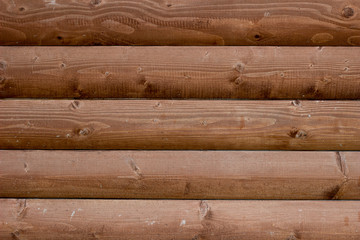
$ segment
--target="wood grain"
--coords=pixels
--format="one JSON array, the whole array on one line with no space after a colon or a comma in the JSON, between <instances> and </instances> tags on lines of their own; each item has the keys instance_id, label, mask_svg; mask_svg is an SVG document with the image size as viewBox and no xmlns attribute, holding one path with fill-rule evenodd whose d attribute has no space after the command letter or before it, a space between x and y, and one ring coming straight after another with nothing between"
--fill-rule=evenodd
<instances>
[{"instance_id":1,"label":"wood grain","mask_svg":"<svg viewBox=\"0 0 360 240\"><path fill-rule=\"evenodd\" d=\"M302 239L313 240L317 239L338 240L356 240L360 238L360 221L359 216L360 202L356 201L239 201L151 200L80 200L0 199L0 206L3 211L0 212L0 236L2 240L15 239L118 239L160 239L203 239L210 240L221 239L225 240L238 239L250 239L259 240L272 239L276 240L293 239Z\"/></svg>"},{"instance_id":2,"label":"wood grain","mask_svg":"<svg viewBox=\"0 0 360 240\"><path fill-rule=\"evenodd\" d=\"M128 100L0 100L0 145L2 149L157 149L169 150L173 149L188 150L214 149L219 150L360 150L360 101L216 101Z\"/></svg>"},{"instance_id":3,"label":"wood grain","mask_svg":"<svg viewBox=\"0 0 360 240\"><path fill-rule=\"evenodd\" d=\"M36 47L0 47L0 98L162 98L191 98L254 99L360 99L360 48L332 47L222 47L217 48L207 47L55 47L48 48Z\"/></svg>"},{"instance_id":4,"label":"wood grain","mask_svg":"<svg viewBox=\"0 0 360 240\"><path fill-rule=\"evenodd\" d=\"M341 152L341 162L342 160L344 164L342 168L345 176L346 176L345 180L340 188L341 190L338 191L337 195L342 199L351 199L360 194L360 175L359 177L360 169L360 165L359 163L360 159L359 152Z\"/></svg>"},{"instance_id":5,"label":"wood grain","mask_svg":"<svg viewBox=\"0 0 360 240\"><path fill-rule=\"evenodd\" d=\"M360 4L358 0L270 0L245 0L241 1L223 0L195 1L181 0L140 0L136 1L118 0L53 0L49 1L37 0L0 0L0 45L7 45L360 45Z\"/></svg>"},{"instance_id":6,"label":"wood grain","mask_svg":"<svg viewBox=\"0 0 360 240\"><path fill-rule=\"evenodd\" d=\"M0 151L0 197L63 198L155 198L166 199L170 198L185 199L343 199L360 199L360 189L357 184L360 177L360 152L349 153L345 152L280 152L272 151L268 152L258 151L251 152L237 151L13 151Z\"/></svg>"}]
</instances>

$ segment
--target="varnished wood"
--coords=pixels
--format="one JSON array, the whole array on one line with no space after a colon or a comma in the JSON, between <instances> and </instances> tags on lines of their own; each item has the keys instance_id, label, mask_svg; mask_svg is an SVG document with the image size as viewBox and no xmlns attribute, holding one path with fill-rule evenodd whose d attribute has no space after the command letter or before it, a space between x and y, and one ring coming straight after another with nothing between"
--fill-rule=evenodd
<instances>
[{"instance_id":1,"label":"varnished wood","mask_svg":"<svg viewBox=\"0 0 360 240\"><path fill-rule=\"evenodd\" d=\"M356 240L360 238L360 225L359 216L360 202L356 201L239 201L159 200L82 200L0 199L0 225L0 238L4 240L22 239L37 240L50 239L54 240L61 239L139 239L144 240L157 239L161 240L180 239L228 240L237 239L272 240L299 239L316 240L320 239L335 240Z\"/></svg>"},{"instance_id":2,"label":"varnished wood","mask_svg":"<svg viewBox=\"0 0 360 240\"><path fill-rule=\"evenodd\" d=\"M0 100L0 145L2 149L170 149L183 149L254 150L360 150L360 101L221 101L165 100L161 101L149 100Z\"/></svg>"},{"instance_id":3,"label":"varnished wood","mask_svg":"<svg viewBox=\"0 0 360 240\"><path fill-rule=\"evenodd\" d=\"M155 98L187 98L258 99L360 99L360 48L330 47L223 47L216 48L206 47L54 47L47 48L40 47L0 47L0 58L2 69L0 69L0 98Z\"/></svg>"},{"instance_id":4,"label":"varnished wood","mask_svg":"<svg viewBox=\"0 0 360 240\"><path fill-rule=\"evenodd\" d=\"M357 186L360 175L360 152L349 153L345 152L305 152L285 151L279 152L245 151L13 151L0 151L0 197L63 198L147 198L214 199L343 199L360 199L360 193Z\"/></svg>"},{"instance_id":5,"label":"varnished wood","mask_svg":"<svg viewBox=\"0 0 360 240\"><path fill-rule=\"evenodd\" d=\"M0 45L7 45L360 45L360 4L358 0L270 0L244 0L240 1L224 0L210 0L206 1L194 0L139 0L135 1L117 0L53 0L49 1L37 0L1 0L0 5Z\"/></svg>"}]
</instances>

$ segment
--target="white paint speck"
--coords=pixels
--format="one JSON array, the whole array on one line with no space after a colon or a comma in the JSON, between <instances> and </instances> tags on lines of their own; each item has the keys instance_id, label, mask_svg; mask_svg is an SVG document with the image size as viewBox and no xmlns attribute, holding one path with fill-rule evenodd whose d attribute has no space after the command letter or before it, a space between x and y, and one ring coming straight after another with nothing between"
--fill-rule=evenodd
<instances>
[{"instance_id":1,"label":"white paint speck","mask_svg":"<svg viewBox=\"0 0 360 240\"><path fill-rule=\"evenodd\" d=\"M71 221L76 212L75 210L74 210L71 215L70 220Z\"/></svg>"},{"instance_id":2,"label":"white paint speck","mask_svg":"<svg viewBox=\"0 0 360 240\"><path fill-rule=\"evenodd\" d=\"M40 208L37 208L37 210L40 210Z\"/></svg>"},{"instance_id":3,"label":"white paint speck","mask_svg":"<svg viewBox=\"0 0 360 240\"><path fill-rule=\"evenodd\" d=\"M308 117L310 118L311 116L309 113Z\"/></svg>"},{"instance_id":4,"label":"white paint speck","mask_svg":"<svg viewBox=\"0 0 360 240\"><path fill-rule=\"evenodd\" d=\"M119 214L118 217L121 217L123 215Z\"/></svg>"},{"instance_id":5,"label":"white paint speck","mask_svg":"<svg viewBox=\"0 0 360 240\"><path fill-rule=\"evenodd\" d=\"M146 225L152 225L156 222L154 221L144 221L148 224Z\"/></svg>"},{"instance_id":6,"label":"white paint speck","mask_svg":"<svg viewBox=\"0 0 360 240\"><path fill-rule=\"evenodd\" d=\"M301 212L304 210L300 209L297 211Z\"/></svg>"},{"instance_id":7,"label":"white paint speck","mask_svg":"<svg viewBox=\"0 0 360 240\"><path fill-rule=\"evenodd\" d=\"M180 224L180 226L184 226L186 224L186 220L182 220Z\"/></svg>"},{"instance_id":8,"label":"white paint speck","mask_svg":"<svg viewBox=\"0 0 360 240\"><path fill-rule=\"evenodd\" d=\"M47 209L43 209L43 216L47 211Z\"/></svg>"},{"instance_id":9,"label":"white paint speck","mask_svg":"<svg viewBox=\"0 0 360 240\"><path fill-rule=\"evenodd\" d=\"M270 12L265 12L264 15L266 17L270 16Z\"/></svg>"},{"instance_id":10,"label":"white paint speck","mask_svg":"<svg viewBox=\"0 0 360 240\"><path fill-rule=\"evenodd\" d=\"M56 138L59 138L60 136L61 135L56 135Z\"/></svg>"},{"instance_id":11,"label":"white paint speck","mask_svg":"<svg viewBox=\"0 0 360 240\"><path fill-rule=\"evenodd\" d=\"M78 208L78 211L82 211L84 209Z\"/></svg>"}]
</instances>

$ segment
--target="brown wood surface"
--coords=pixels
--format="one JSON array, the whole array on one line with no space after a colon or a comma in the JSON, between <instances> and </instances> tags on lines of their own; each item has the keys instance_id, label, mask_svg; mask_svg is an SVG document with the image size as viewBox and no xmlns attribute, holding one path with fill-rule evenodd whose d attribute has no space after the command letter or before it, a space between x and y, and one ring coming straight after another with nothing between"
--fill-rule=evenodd
<instances>
[{"instance_id":1,"label":"brown wood surface","mask_svg":"<svg viewBox=\"0 0 360 240\"><path fill-rule=\"evenodd\" d=\"M360 150L360 101L287 101L283 100L271 101L220 101L166 100L160 101L152 100L0 100L0 143L1 149L152 149L187 149L199 150L203 149L232 150Z\"/></svg>"},{"instance_id":2,"label":"brown wood surface","mask_svg":"<svg viewBox=\"0 0 360 240\"><path fill-rule=\"evenodd\" d=\"M337 193L337 197L336 195L335 198L339 197L339 199L352 199L360 195L360 175L359 177L360 169L360 162L359 164L360 159L359 152L341 152L341 158L339 158L344 164L342 168L345 176L345 180Z\"/></svg>"},{"instance_id":3,"label":"brown wood surface","mask_svg":"<svg viewBox=\"0 0 360 240\"><path fill-rule=\"evenodd\" d=\"M7 45L360 45L360 4L358 0L262 0L244 0L240 1L224 0L211 0L207 1L195 0L140 0L136 1L116 0L22 0L0 0L0 45Z\"/></svg>"},{"instance_id":4,"label":"brown wood surface","mask_svg":"<svg viewBox=\"0 0 360 240\"><path fill-rule=\"evenodd\" d=\"M10 197L19 198L28 197L37 198L41 197L50 198L146 198L211 199L360 199L360 189L358 182L360 175L360 152L305 152L285 151L281 152L245 151L17 151L0 151L0 197Z\"/></svg>"},{"instance_id":5,"label":"brown wood surface","mask_svg":"<svg viewBox=\"0 0 360 240\"><path fill-rule=\"evenodd\" d=\"M275 240L296 240L300 239L315 240L321 239L332 240L358 240L360 236L360 201L230 201L168 200L82 200L0 199L0 225L0 238L4 240L12 239L62 239L150 239L166 240L175 239L217 239L230 240L234 239Z\"/></svg>"},{"instance_id":6,"label":"brown wood surface","mask_svg":"<svg viewBox=\"0 0 360 240\"><path fill-rule=\"evenodd\" d=\"M332 47L221 47L217 48L207 47L52 47L48 48L40 47L0 47L0 98L167 98L199 98L248 99L360 99L360 48Z\"/></svg>"}]
</instances>

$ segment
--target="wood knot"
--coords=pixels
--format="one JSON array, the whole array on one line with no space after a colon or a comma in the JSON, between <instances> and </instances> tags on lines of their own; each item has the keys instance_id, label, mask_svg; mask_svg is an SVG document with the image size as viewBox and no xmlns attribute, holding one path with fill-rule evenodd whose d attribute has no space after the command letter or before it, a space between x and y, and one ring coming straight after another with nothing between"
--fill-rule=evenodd
<instances>
[{"instance_id":1,"label":"wood knot","mask_svg":"<svg viewBox=\"0 0 360 240\"><path fill-rule=\"evenodd\" d=\"M285 240L298 240L298 239L295 235L291 235Z\"/></svg>"},{"instance_id":2,"label":"wood knot","mask_svg":"<svg viewBox=\"0 0 360 240\"><path fill-rule=\"evenodd\" d=\"M4 71L6 69L7 65L5 61L0 61L0 70Z\"/></svg>"},{"instance_id":3,"label":"wood knot","mask_svg":"<svg viewBox=\"0 0 360 240\"><path fill-rule=\"evenodd\" d=\"M19 10L21 12L25 10L25 8L24 7L20 7Z\"/></svg>"},{"instance_id":4,"label":"wood knot","mask_svg":"<svg viewBox=\"0 0 360 240\"><path fill-rule=\"evenodd\" d=\"M199 235L195 235L191 240L199 240L200 238L200 236Z\"/></svg>"},{"instance_id":5,"label":"wood knot","mask_svg":"<svg viewBox=\"0 0 360 240\"><path fill-rule=\"evenodd\" d=\"M91 0L90 4L91 2L91 5L96 6L101 4L102 0Z\"/></svg>"},{"instance_id":6,"label":"wood knot","mask_svg":"<svg viewBox=\"0 0 360 240\"><path fill-rule=\"evenodd\" d=\"M12 239L16 240L20 240L20 232L17 230L13 231L15 232L11 232L11 235Z\"/></svg>"},{"instance_id":7,"label":"wood knot","mask_svg":"<svg viewBox=\"0 0 360 240\"><path fill-rule=\"evenodd\" d=\"M296 107L301 107L301 102L299 100L295 100L291 102L291 106L292 105Z\"/></svg>"},{"instance_id":8,"label":"wood knot","mask_svg":"<svg viewBox=\"0 0 360 240\"><path fill-rule=\"evenodd\" d=\"M253 35L253 40L256 41L260 41L264 38L263 37L261 34L257 33Z\"/></svg>"},{"instance_id":9,"label":"wood knot","mask_svg":"<svg viewBox=\"0 0 360 240\"><path fill-rule=\"evenodd\" d=\"M234 80L234 82L236 85L240 85L243 81L241 77L240 76L238 77Z\"/></svg>"},{"instance_id":10,"label":"wood knot","mask_svg":"<svg viewBox=\"0 0 360 240\"><path fill-rule=\"evenodd\" d=\"M75 131L78 136L87 136L91 133L91 129L85 127L85 128L78 129Z\"/></svg>"},{"instance_id":11,"label":"wood knot","mask_svg":"<svg viewBox=\"0 0 360 240\"><path fill-rule=\"evenodd\" d=\"M349 7L345 7L342 11L342 16L346 18L349 18L353 17L355 13L353 8Z\"/></svg>"},{"instance_id":12,"label":"wood knot","mask_svg":"<svg viewBox=\"0 0 360 240\"><path fill-rule=\"evenodd\" d=\"M300 129L300 130L296 128L292 128L288 134L290 137L298 139L302 139L307 137L307 132L303 130Z\"/></svg>"},{"instance_id":13,"label":"wood knot","mask_svg":"<svg viewBox=\"0 0 360 240\"><path fill-rule=\"evenodd\" d=\"M62 69L66 67L66 64L65 63L61 63L60 65L60 69L61 67Z\"/></svg>"},{"instance_id":14,"label":"wood knot","mask_svg":"<svg viewBox=\"0 0 360 240\"><path fill-rule=\"evenodd\" d=\"M27 209L26 199L18 199L17 202L18 206L17 207L17 214L16 218L19 220L25 217L28 207Z\"/></svg>"},{"instance_id":15,"label":"wood knot","mask_svg":"<svg viewBox=\"0 0 360 240\"><path fill-rule=\"evenodd\" d=\"M302 238L301 234L298 230L294 230L296 231L292 232L286 240L298 240Z\"/></svg>"},{"instance_id":16,"label":"wood knot","mask_svg":"<svg viewBox=\"0 0 360 240\"><path fill-rule=\"evenodd\" d=\"M326 83L326 84L331 82L332 80L330 76L325 76L320 80L324 83Z\"/></svg>"},{"instance_id":17,"label":"wood knot","mask_svg":"<svg viewBox=\"0 0 360 240\"><path fill-rule=\"evenodd\" d=\"M153 108L155 109L156 108L160 108L161 107L161 103L159 102L157 102L154 106Z\"/></svg>"},{"instance_id":18,"label":"wood knot","mask_svg":"<svg viewBox=\"0 0 360 240\"><path fill-rule=\"evenodd\" d=\"M200 200L200 204L199 213L201 219L206 219L210 218L211 213L210 212L211 210L209 206L208 205L207 201L202 200L201 202Z\"/></svg>"},{"instance_id":19,"label":"wood knot","mask_svg":"<svg viewBox=\"0 0 360 240\"><path fill-rule=\"evenodd\" d=\"M241 63L237 63L234 67L236 71L240 72L241 73L244 69L244 65Z\"/></svg>"},{"instance_id":20,"label":"wood knot","mask_svg":"<svg viewBox=\"0 0 360 240\"><path fill-rule=\"evenodd\" d=\"M132 158L128 157L127 160L128 163L130 167L134 173L137 179L142 179L143 177L143 176L140 169L136 164L134 160Z\"/></svg>"},{"instance_id":21,"label":"wood knot","mask_svg":"<svg viewBox=\"0 0 360 240\"><path fill-rule=\"evenodd\" d=\"M69 107L71 110L76 110L80 108L80 103L81 105L80 101L74 100L76 101L72 101Z\"/></svg>"},{"instance_id":22,"label":"wood knot","mask_svg":"<svg viewBox=\"0 0 360 240\"><path fill-rule=\"evenodd\" d=\"M137 81L137 83L146 87L146 86L148 83L148 82L145 77L144 75L139 75Z\"/></svg>"}]
</instances>

